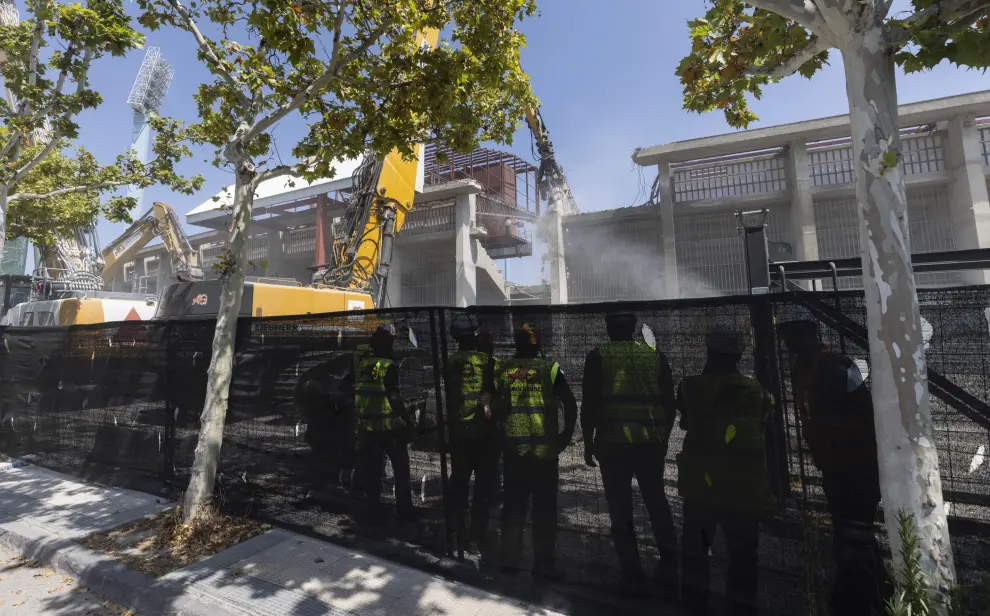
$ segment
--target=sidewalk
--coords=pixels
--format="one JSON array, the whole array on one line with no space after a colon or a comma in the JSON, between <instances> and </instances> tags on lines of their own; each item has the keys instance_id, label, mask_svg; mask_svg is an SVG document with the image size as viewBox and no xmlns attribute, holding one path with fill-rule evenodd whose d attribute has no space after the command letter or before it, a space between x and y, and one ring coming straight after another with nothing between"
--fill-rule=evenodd
<instances>
[{"instance_id":1,"label":"sidewalk","mask_svg":"<svg viewBox=\"0 0 990 616\"><path fill-rule=\"evenodd\" d=\"M191 616L321 616L527 616L559 614L386 560L281 530L273 530L156 580L129 569L110 558L77 544L73 541L94 532L106 530L167 508L169 503L146 494L85 484L31 465L0 470L0 547L47 564L60 574L78 577L81 583L108 599L136 610L138 616L165 614Z\"/></svg>"}]
</instances>

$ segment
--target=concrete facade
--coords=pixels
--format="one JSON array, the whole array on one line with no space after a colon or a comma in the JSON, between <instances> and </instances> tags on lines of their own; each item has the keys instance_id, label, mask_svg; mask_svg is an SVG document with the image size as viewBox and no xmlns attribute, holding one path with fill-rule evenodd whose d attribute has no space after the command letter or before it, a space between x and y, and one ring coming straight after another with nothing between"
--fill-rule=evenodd
<instances>
[{"instance_id":1,"label":"concrete facade","mask_svg":"<svg viewBox=\"0 0 990 616\"><path fill-rule=\"evenodd\" d=\"M532 255L532 239L521 225L536 219L535 167L514 156L485 149L469 155L449 157L450 162L438 163L435 146L426 147L422 187L417 190L414 206L396 235L387 293L388 307L499 305L508 303L509 289L493 259ZM350 175L329 181L309 183L297 179L291 187L281 178L276 185L258 187L250 233L247 276L291 278L308 284L313 266L327 262L335 224L344 214L353 180ZM230 217L222 207L226 192L220 192L220 202L209 200L186 215L187 224L210 229L189 237L207 277L213 277L212 264L225 245ZM171 281L171 264L163 245L156 243L141 250L136 260L125 265L110 286L113 290L157 293ZM345 162L342 166L350 173L357 167Z\"/></svg>"},{"instance_id":2,"label":"concrete facade","mask_svg":"<svg viewBox=\"0 0 990 616\"><path fill-rule=\"evenodd\" d=\"M855 207L854 174L847 116L839 116L637 149L632 158L641 166L654 168L659 176L655 204L569 216L564 219L565 255L570 302L671 298L745 292L743 251L734 212L769 209L768 233L780 260L811 260L859 256L859 230ZM912 251L921 252L990 247L990 203L986 187L990 158L990 92L979 92L900 106L900 112ZM924 274L917 277L921 286L987 282L983 274ZM848 279L839 285L858 286L858 280ZM615 243L623 246L621 251L610 250Z\"/></svg>"}]
</instances>

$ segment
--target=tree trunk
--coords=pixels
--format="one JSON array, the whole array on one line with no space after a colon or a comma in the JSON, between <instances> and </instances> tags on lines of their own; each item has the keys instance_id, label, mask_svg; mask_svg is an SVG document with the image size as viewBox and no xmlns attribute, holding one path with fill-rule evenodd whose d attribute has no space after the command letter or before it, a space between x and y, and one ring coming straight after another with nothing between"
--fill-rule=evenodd
<instances>
[{"instance_id":1,"label":"tree trunk","mask_svg":"<svg viewBox=\"0 0 990 616\"><path fill-rule=\"evenodd\" d=\"M8 188L0 184L0 255L2 255L5 244L6 235L7 235L6 229L8 202L7 204L8 192Z\"/></svg>"},{"instance_id":2,"label":"tree trunk","mask_svg":"<svg viewBox=\"0 0 990 616\"><path fill-rule=\"evenodd\" d=\"M184 498L183 519L187 523L198 515L203 505L208 504L213 494L228 404L228 397L232 374L238 316L242 299L248 241L248 229L253 209L255 168L248 160L237 164L233 209L233 221L228 253L233 262L224 283L216 325L204 408L200 420L200 431L189 485Z\"/></svg>"},{"instance_id":3,"label":"tree trunk","mask_svg":"<svg viewBox=\"0 0 990 616\"><path fill-rule=\"evenodd\" d=\"M901 158L894 64L879 26L855 37L841 48L846 75L854 162L856 166L856 188L871 364L871 378L884 515L896 569L902 567L897 515L902 510L917 521L923 568L931 586L944 606L955 576L929 404L927 374L915 282L911 264L905 185Z\"/></svg>"}]
</instances>

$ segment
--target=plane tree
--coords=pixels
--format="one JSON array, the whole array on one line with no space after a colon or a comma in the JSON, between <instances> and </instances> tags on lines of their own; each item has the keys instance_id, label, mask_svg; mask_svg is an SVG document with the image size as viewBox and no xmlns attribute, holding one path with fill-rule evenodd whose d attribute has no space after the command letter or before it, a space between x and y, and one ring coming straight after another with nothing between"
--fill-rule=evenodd
<instances>
[{"instance_id":1,"label":"plane tree","mask_svg":"<svg viewBox=\"0 0 990 616\"><path fill-rule=\"evenodd\" d=\"M924 573L944 606L955 578L930 409L920 314L911 264L903 163L897 116L896 66L909 73L926 70L944 61L963 67L985 69L990 61L990 31L988 27L988 0L912 0L909 12L891 16L891 0L713 0L704 16L689 22L691 49L676 70L684 87L684 108L698 113L721 109L729 125L743 128L758 119L748 106L749 97L761 98L764 86L796 73L810 79L832 59L844 67L849 111L871 363L871 377L885 519L895 560L902 556L897 514L907 512L917 524Z\"/></svg>"},{"instance_id":2,"label":"plane tree","mask_svg":"<svg viewBox=\"0 0 990 616\"><path fill-rule=\"evenodd\" d=\"M218 272L223 283L199 439L183 514L187 522L196 517L213 493L231 380L237 317L242 297L254 192L262 182L284 177L310 180L335 177L337 162L371 153L381 157L394 150L412 157L416 144L430 138L441 139L457 151L471 150L482 140L508 142L532 99L529 84L517 61L523 40L516 23L535 12L535 0L299 0L295 2L224 0L139 0L142 24L153 30L167 26L186 31L211 78L196 92L199 120L188 128L194 140L215 148L213 164L234 173L229 245L218 260ZM274 134L278 124L292 115L306 125L305 135L278 150ZM418 35L429 28L443 31L448 42L430 49Z\"/></svg>"},{"instance_id":3,"label":"plane tree","mask_svg":"<svg viewBox=\"0 0 990 616\"><path fill-rule=\"evenodd\" d=\"M0 97L0 252L10 229L15 237L27 237L39 245L50 245L56 236L92 223L101 213L113 221L127 221L137 199L112 194L121 186L162 184L188 195L200 187L203 178L197 176L187 179L177 174L174 166L190 152L183 142L185 136L179 124L167 118L153 117L150 124L160 133L153 146L155 157L142 164L129 150L105 165L77 143L80 129L79 115L102 106L103 98L89 83L91 72L114 57L119 57L143 45L143 36L133 28L120 0L89 0L79 3L64 3L53 0L28 0L26 20L18 21L12 5L0 0L0 9L5 9L0 19L0 78L8 96Z\"/></svg>"}]
</instances>

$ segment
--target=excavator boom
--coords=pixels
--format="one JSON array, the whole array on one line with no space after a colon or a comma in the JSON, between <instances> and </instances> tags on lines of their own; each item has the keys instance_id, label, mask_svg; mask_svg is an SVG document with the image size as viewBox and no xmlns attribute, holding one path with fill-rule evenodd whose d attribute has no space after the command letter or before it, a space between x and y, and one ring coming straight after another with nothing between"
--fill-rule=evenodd
<instances>
[{"instance_id":1,"label":"excavator boom","mask_svg":"<svg viewBox=\"0 0 990 616\"><path fill-rule=\"evenodd\" d=\"M105 264L101 275L105 282L110 282L119 265L133 260L137 253L156 236L160 236L172 262L172 268L179 280L183 281L202 280L204 275L198 265L198 259L182 229L174 210L165 203L155 202L152 208L136 221L120 236L106 247L102 253Z\"/></svg>"},{"instance_id":2,"label":"excavator boom","mask_svg":"<svg viewBox=\"0 0 990 616\"><path fill-rule=\"evenodd\" d=\"M401 230L406 216L412 208L423 145L416 144L411 159L404 159L397 149L381 158L372 153L367 154L356 174L356 182L343 223L334 237L330 264L319 267L313 279L314 283L347 290L360 290L370 293L375 306L382 307L391 263L394 234ZM417 42L422 46L436 47L439 31L429 28L418 35Z\"/></svg>"}]
</instances>

